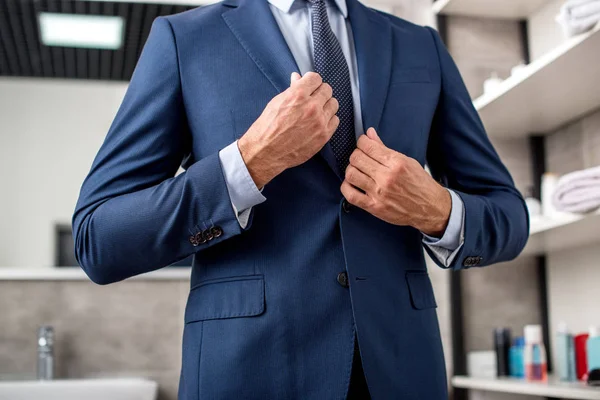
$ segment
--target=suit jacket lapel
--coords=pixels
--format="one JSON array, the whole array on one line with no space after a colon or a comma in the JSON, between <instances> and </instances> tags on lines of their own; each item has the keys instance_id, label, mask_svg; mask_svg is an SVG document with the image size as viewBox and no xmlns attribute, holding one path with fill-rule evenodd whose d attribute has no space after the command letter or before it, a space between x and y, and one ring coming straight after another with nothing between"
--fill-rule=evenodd
<instances>
[{"instance_id":1,"label":"suit jacket lapel","mask_svg":"<svg viewBox=\"0 0 600 400\"><path fill-rule=\"evenodd\" d=\"M234 35L258 67L280 93L290 86L290 77L292 72L299 72L299 69L279 28L266 0L229 0L223 4L234 7L223 13L222 17Z\"/></svg>"},{"instance_id":2,"label":"suit jacket lapel","mask_svg":"<svg viewBox=\"0 0 600 400\"><path fill-rule=\"evenodd\" d=\"M392 69L392 31L391 24L385 17L373 10L367 8L357 0L347 0L348 10L354 40L357 59L361 102L363 124L365 132L370 126L379 131L379 125L386 101Z\"/></svg>"}]
</instances>

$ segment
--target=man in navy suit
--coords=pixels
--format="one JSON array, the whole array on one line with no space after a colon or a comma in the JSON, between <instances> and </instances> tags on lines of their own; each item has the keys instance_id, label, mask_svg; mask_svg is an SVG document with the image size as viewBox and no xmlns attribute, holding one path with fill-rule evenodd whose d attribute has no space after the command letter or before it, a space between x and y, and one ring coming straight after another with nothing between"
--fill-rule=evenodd
<instances>
[{"instance_id":1,"label":"man in navy suit","mask_svg":"<svg viewBox=\"0 0 600 400\"><path fill-rule=\"evenodd\" d=\"M447 383L433 291L424 260L423 247L441 268L457 269L487 265L515 258L525 245L529 231L525 204L489 141L453 61L435 31L365 7L356 0L231 0L156 20L119 111L83 185L73 220L77 259L93 281L103 285L163 267L194 254L191 289L186 308L180 400L216 399L447 399ZM186 171L174 176L180 164ZM427 163L433 176L424 171Z\"/></svg>"}]
</instances>

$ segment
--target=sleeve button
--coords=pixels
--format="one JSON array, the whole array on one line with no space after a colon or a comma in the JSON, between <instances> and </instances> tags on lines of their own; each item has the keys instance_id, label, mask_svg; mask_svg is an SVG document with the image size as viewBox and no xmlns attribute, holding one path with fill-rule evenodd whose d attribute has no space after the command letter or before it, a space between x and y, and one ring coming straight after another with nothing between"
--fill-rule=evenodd
<instances>
[{"instance_id":1,"label":"sleeve button","mask_svg":"<svg viewBox=\"0 0 600 400\"><path fill-rule=\"evenodd\" d=\"M202 244L206 243L206 238L204 237L203 232L199 232L195 235L196 241L199 243L197 244Z\"/></svg>"},{"instance_id":2,"label":"sleeve button","mask_svg":"<svg viewBox=\"0 0 600 400\"><path fill-rule=\"evenodd\" d=\"M211 232L214 238L218 238L218 237L222 236L223 232L222 228L218 226L216 226L211 228Z\"/></svg>"},{"instance_id":3,"label":"sleeve button","mask_svg":"<svg viewBox=\"0 0 600 400\"><path fill-rule=\"evenodd\" d=\"M214 234L212 233L212 229L208 229L204 231L203 230L202 234L205 240L205 241L209 241L213 239L214 238Z\"/></svg>"}]
</instances>

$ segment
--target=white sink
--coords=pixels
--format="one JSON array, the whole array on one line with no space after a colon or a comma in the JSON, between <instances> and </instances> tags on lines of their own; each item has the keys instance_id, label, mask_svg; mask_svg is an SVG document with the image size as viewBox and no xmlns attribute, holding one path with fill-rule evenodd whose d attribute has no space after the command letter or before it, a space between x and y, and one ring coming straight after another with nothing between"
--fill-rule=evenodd
<instances>
[{"instance_id":1,"label":"white sink","mask_svg":"<svg viewBox=\"0 0 600 400\"><path fill-rule=\"evenodd\" d=\"M5 400L119 400L155 400L157 396L158 384L153 381L137 378L129 379L95 379L73 380L35 381L0 381L0 399Z\"/></svg>"}]
</instances>

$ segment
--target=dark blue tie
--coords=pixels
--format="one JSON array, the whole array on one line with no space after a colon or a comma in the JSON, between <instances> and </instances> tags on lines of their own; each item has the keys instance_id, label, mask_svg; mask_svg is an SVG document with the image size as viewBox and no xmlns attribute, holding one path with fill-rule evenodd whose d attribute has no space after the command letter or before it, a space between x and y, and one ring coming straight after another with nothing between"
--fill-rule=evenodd
<instances>
[{"instance_id":1,"label":"dark blue tie","mask_svg":"<svg viewBox=\"0 0 600 400\"><path fill-rule=\"evenodd\" d=\"M325 0L308 0L312 11L312 28L315 72L319 73L325 82L333 88L333 96L339 101L339 109L337 115L340 120L340 124L331 139L330 143L342 175L349 163L349 158L356 147L353 100L349 70L346 60L339 43L329 24Z\"/></svg>"}]
</instances>

